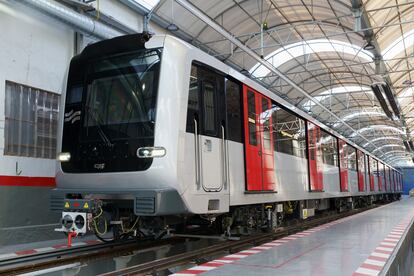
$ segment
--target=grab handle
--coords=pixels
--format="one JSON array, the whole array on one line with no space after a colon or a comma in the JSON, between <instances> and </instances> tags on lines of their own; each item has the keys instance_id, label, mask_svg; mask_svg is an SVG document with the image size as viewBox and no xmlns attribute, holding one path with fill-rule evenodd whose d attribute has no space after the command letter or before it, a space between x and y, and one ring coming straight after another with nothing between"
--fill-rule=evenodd
<instances>
[{"instance_id":1,"label":"grab handle","mask_svg":"<svg viewBox=\"0 0 414 276\"><path fill-rule=\"evenodd\" d=\"M195 146L195 152L196 170L196 181L198 191L201 187L200 180L200 157L199 144L198 125L196 118L195 120L194 118L194 124L195 142L194 140Z\"/></svg>"},{"instance_id":2,"label":"grab handle","mask_svg":"<svg viewBox=\"0 0 414 276\"><path fill-rule=\"evenodd\" d=\"M223 170L223 183L224 189L227 189L228 177L228 169L227 150L227 144L225 138L225 129L223 125L221 126L222 138L222 152Z\"/></svg>"}]
</instances>

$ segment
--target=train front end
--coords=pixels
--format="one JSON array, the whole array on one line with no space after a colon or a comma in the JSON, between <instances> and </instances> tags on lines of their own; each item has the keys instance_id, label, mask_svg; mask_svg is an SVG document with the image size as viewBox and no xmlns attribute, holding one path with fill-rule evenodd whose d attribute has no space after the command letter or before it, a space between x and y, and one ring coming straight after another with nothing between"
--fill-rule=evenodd
<instances>
[{"instance_id":1,"label":"train front end","mask_svg":"<svg viewBox=\"0 0 414 276\"><path fill-rule=\"evenodd\" d=\"M181 191L177 179L177 160L178 127L173 115L178 113L179 97L173 90L174 81L168 72L168 68L162 69L165 36L157 36L150 39L146 34L135 34L99 42L88 46L71 61L59 133L58 158L56 179L58 187L51 192L51 209L62 211L62 224L58 231L80 235L92 231L103 239L116 239L131 236L143 236L159 234L166 225L165 218L172 218L178 214L185 214L187 209L180 195Z\"/></svg>"}]
</instances>

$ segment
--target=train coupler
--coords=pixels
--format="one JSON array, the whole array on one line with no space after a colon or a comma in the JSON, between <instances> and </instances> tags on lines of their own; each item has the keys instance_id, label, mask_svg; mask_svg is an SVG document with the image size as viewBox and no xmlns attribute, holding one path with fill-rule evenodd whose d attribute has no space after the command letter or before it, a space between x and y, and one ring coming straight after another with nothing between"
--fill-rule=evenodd
<instances>
[{"instance_id":1,"label":"train coupler","mask_svg":"<svg viewBox=\"0 0 414 276\"><path fill-rule=\"evenodd\" d=\"M68 234L68 243L69 241L69 235L74 232L76 235L71 234L71 238L81 235L86 234L90 229L89 225L92 220L93 214L100 206L96 201L87 199L66 199L64 202L64 210L62 213L61 224L61 228L55 229L55 231L59 232L63 232Z\"/></svg>"},{"instance_id":2,"label":"train coupler","mask_svg":"<svg viewBox=\"0 0 414 276\"><path fill-rule=\"evenodd\" d=\"M89 229L89 221L91 221L92 217L92 213L78 212L62 212L61 227L62 228L58 228L54 231L67 233L69 238L70 233L71 235L72 233L72 237L75 237L79 235L83 235L86 234ZM77 235L73 235L74 232Z\"/></svg>"}]
</instances>

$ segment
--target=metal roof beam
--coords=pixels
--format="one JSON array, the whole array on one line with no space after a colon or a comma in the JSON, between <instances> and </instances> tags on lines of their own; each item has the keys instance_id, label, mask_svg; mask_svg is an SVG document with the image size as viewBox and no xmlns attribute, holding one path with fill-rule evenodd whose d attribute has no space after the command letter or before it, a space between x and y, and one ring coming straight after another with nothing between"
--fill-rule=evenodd
<instances>
[{"instance_id":1,"label":"metal roof beam","mask_svg":"<svg viewBox=\"0 0 414 276\"><path fill-rule=\"evenodd\" d=\"M276 68L269 62L263 59L248 47L242 43L230 33L218 24L196 7L187 0L174 0L192 14L204 22L217 32L225 37L232 43L236 46L245 51L251 57L277 75L287 83L293 87L307 98L319 106L326 112L339 121L340 121L351 130L354 132L358 132L353 127L343 120L313 97L307 93L307 92L286 76ZM362 135L358 133L358 135L364 140L370 143L368 139Z\"/></svg>"}]
</instances>

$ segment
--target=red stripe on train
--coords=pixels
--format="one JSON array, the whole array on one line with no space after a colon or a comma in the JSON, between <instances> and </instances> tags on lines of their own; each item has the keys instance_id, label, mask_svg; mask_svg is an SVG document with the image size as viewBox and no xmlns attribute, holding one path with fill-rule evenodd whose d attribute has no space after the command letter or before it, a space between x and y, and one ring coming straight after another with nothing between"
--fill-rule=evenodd
<instances>
[{"instance_id":1,"label":"red stripe on train","mask_svg":"<svg viewBox=\"0 0 414 276\"><path fill-rule=\"evenodd\" d=\"M16 176L0 176L0 186L22 186L43 187L55 187L56 185L55 178L53 177L38 177Z\"/></svg>"}]
</instances>

